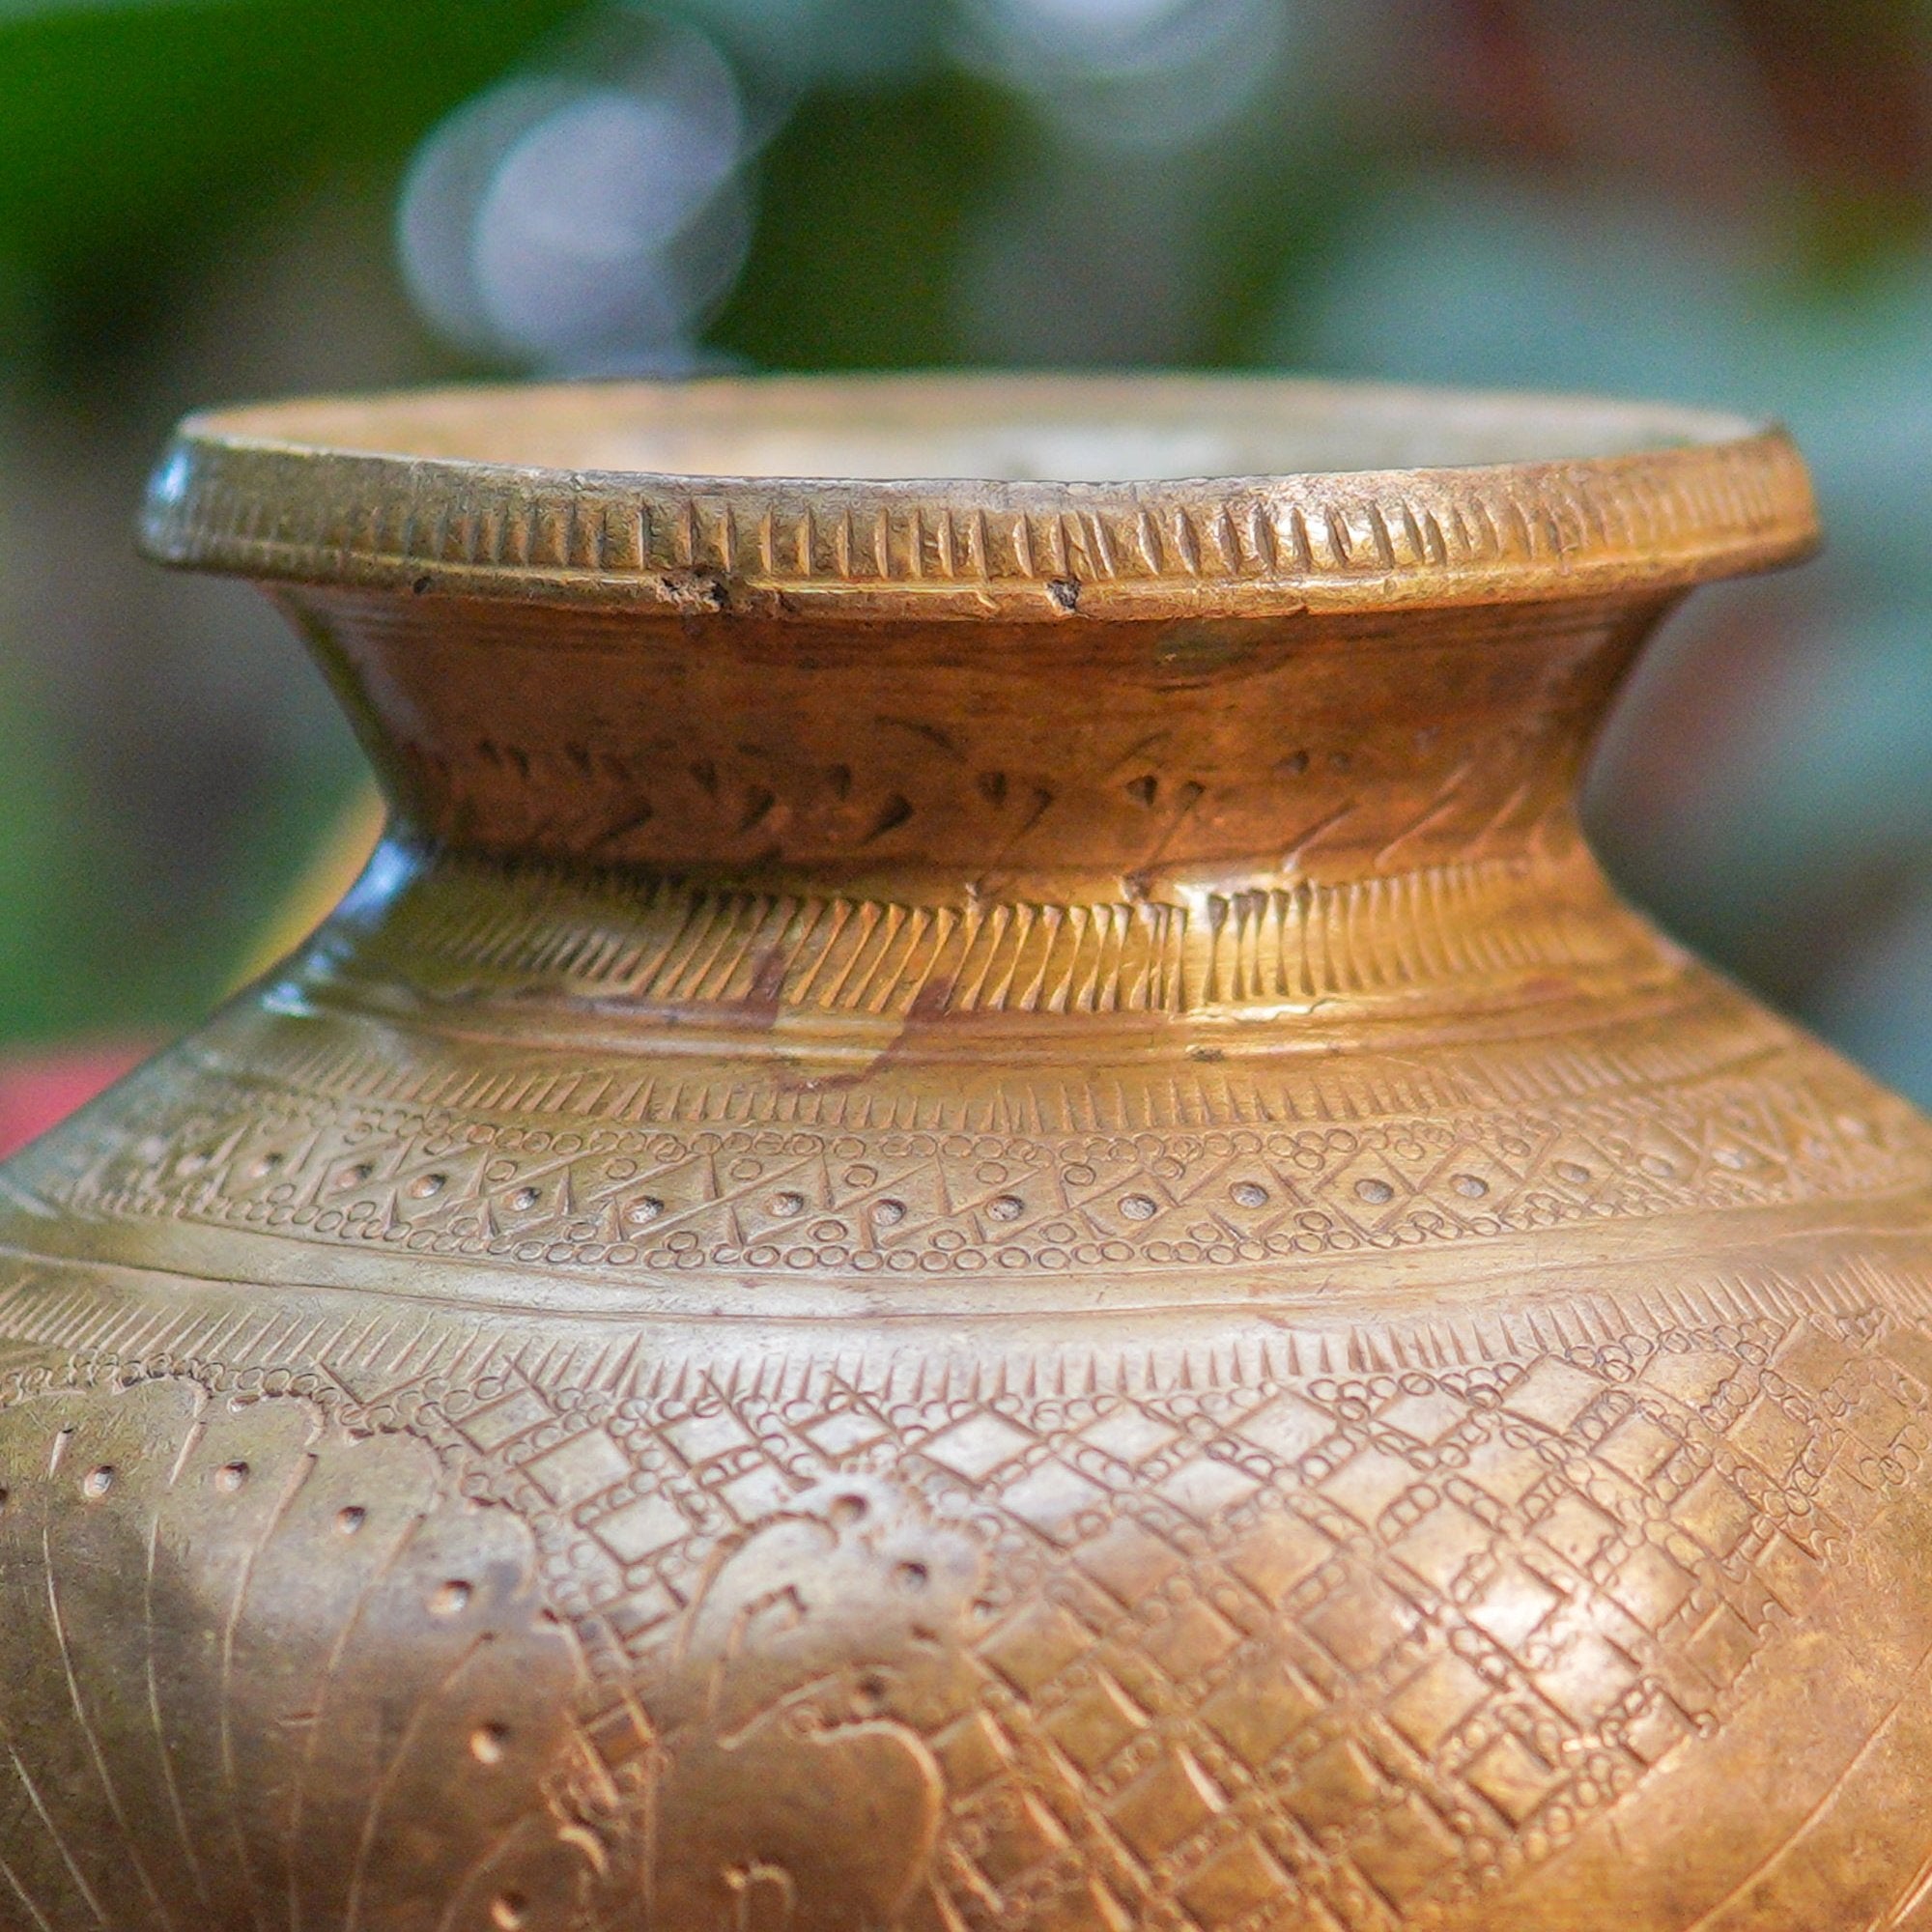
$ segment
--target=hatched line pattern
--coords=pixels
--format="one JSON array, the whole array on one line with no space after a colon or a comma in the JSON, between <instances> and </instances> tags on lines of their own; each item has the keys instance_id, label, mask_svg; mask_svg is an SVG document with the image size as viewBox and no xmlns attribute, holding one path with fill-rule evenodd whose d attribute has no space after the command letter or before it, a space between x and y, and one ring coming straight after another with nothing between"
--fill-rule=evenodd
<instances>
[{"instance_id":1,"label":"hatched line pattern","mask_svg":"<svg viewBox=\"0 0 1932 1932\"><path fill-rule=\"evenodd\" d=\"M653 1005L722 1004L899 1018L973 1012L1183 1012L1229 1006L1401 995L1457 979L1554 971L1611 972L1653 957L1654 943L1637 922L1612 913L1595 877L1552 882L1513 860L1459 862L1364 881L1204 895L1199 902L915 904L704 888L671 880L600 895L529 865L511 877L445 860L419 908L408 888L357 952L355 980L402 977L431 989L447 978L473 991L478 977L525 989L534 980L564 995Z\"/></svg>"},{"instance_id":2,"label":"hatched line pattern","mask_svg":"<svg viewBox=\"0 0 1932 1932\"><path fill-rule=\"evenodd\" d=\"M266 450L189 443L168 493L151 497L143 529L148 548L170 560L259 576L383 584L418 570L534 577L607 602L627 582L674 606L691 603L695 584L720 599L770 588L803 596L821 586L849 608L855 594L966 593L982 615L988 596L1074 584L1121 597L1241 587L1244 611L1257 612L1256 586L1389 601L1392 578L1441 589L1504 569L1548 595L1543 572L1583 588L1595 574L1658 579L1755 544L1768 555L1795 549L1812 530L1809 492L1796 453L1777 436L1736 442L1510 470L1271 480L1241 488L1144 484L1065 508L1067 486L953 487L936 500L903 488L842 485L843 515L823 515L824 497L750 483L696 491L574 474L549 490L526 473L466 465L460 509L445 479L416 467L351 456L302 457L302 488L282 480L289 459ZM854 544L846 532L869 525L871 541Z\"/></svg>"}]
</instances>

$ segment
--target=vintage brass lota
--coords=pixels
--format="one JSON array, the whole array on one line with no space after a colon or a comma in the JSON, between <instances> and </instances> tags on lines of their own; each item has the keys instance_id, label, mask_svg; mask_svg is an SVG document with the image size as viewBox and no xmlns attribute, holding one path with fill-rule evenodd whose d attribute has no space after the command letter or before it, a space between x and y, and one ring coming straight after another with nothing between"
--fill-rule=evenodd
<instances>
[{"instance_id":1,"label":"vintage brass lota","mask_svg":"<svg viewBox=\"0 0 1932 1932\"><path fill-rule=\"evenodd\" d=\"M44 1932L1823 1932L1932 1926L1932 1134L1903 1103L1670 945L1610 892L1577 833L1572 795L1597 724L1644 638L1690 585L1798 557L1814 540L1805 474L1781 434L1677 410L1236 380L937 379L526 388L289 405L190 420L155 479L144 532L154 555L270 585L354 714L394 811L364 879L303 952L0 1175L0 1926Z\"/></svg>"}]
</instances>

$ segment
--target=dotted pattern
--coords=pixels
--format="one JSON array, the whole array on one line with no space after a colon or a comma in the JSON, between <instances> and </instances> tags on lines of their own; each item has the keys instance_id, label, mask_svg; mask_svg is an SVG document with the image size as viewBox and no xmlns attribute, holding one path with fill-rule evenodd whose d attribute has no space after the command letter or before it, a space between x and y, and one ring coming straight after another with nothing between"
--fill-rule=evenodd
<instances>
[{"instance_id":1,"label":"dotted pattern","mask_svg":"<svg viewBox=\"0 0 1932 1932\"><path fill-rule=\"evenodd\" d=\"M574 1128L465 1111L387 1107L201 1080L180 1100L130 1109L129 1122L41 1187L55 1205L91 1215L255 1228L293 1238L537 1267L924 1276L1211 1267L1447 1246L1550 1228L1869 1194L1923 1178L1924 1134L1906 1114L1872 1113L1863 1081L1833 1059L1808 1046L1749 1073L1535 1106L1328 1125L1063 1136L756 1128Z\"/></svg>"}]
</instances>

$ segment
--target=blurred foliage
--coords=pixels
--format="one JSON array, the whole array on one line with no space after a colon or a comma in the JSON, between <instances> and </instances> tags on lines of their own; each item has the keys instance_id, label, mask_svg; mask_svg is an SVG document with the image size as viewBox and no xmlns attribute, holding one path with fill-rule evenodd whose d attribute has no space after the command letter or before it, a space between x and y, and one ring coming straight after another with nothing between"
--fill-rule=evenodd
<instances>
[{"instance_id":1,"label":"blurred foliage","mask_svg":"<svg viewBox=\"0 0 1932 1932\"><path fill-rule=\"evenodd\" d=\"M212 263L309 192L358 194L370 204L379 247L395 181L423 132L577 11L567 0L213 0L201 4L0 8L0 492L39 497L66 415L107 426L112 449L81 445L109 490L77 488L71 511L29 501L14 543L0 525L0 645L8 659L0 715L0 1037L30 1039L174 1026L217 991L359 774L344 735L327 722L304 742L266 745L243 729L188 740L199 774L151 772L132 733L164 721L145 706L130 720L73 687L102 667L69 662L7 632L37 517L45 514L64 572L118 575L128 596L167 607L176 594L123 569L139 472L177 409L203 398L170 383L170 336L204 296ZM218 789L227 807L186 823L166 809L177 798L189 812ZM279 650L267 611L236 637ZM168 667L160 665L149 694L168 705ZM149 643L170 643L159 609Z\"/></svg>"},{"instance_id":2,"label":"blurred foliage","mask_svg":"<svg viewBox=\"0 0 1932 1932\"><path fill-rule=\"evenodd\" d=\"M98 330L155 325L147 305L169 298L177 280L249 207L286 196L291 183L324 169L400 168L412 146L440 116L493 79L539 37L579 10L568 0L202 0L199 4L144 4L0 9L0 254L38 278L57 305L52 324L90 345Z\"/></svg>"},{"instance_id":3,"label":"blurred foliage","mask_svg":"<svg viewBox=\"0 0 1932 1932\"><path fill-rule=\"evenodd\" d=\"M828 92L808 99L789 120L762 161L769 184L743 278L709 333L712 341L756 366L837 369L923 366L949 362L960 354L947 273L960 230L1015 130L1012 105L970 78L949 75L902 89Z\"/></svg>"}]
</instances>

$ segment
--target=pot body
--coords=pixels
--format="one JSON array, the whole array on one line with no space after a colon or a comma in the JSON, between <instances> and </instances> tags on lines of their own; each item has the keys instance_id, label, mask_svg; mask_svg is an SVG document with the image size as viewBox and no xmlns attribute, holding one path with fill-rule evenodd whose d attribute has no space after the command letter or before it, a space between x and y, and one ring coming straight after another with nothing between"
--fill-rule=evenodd
<instances>
[{"instance_id":1,"label":"pot body","mask_svg":"<svg viewBox=\"0 0 1932 1932\"><path fill-rule=\"evenodd\" d=\"M1852 1068L1681 954L1613 898L1573 828L1567 795L1595 720L1666 596L1654 587L1435 609L1053 620L734 611L729 578L676 578L650 611L338 583L284 591L368 730L399 814L366 879L303 954L5 1171L0 1537L0 1922L27 1926L932 1931L973 1927L1903 1927L1926 1914L1932 1761L1932 1128Z\"/></svg>"}]
</instances>

